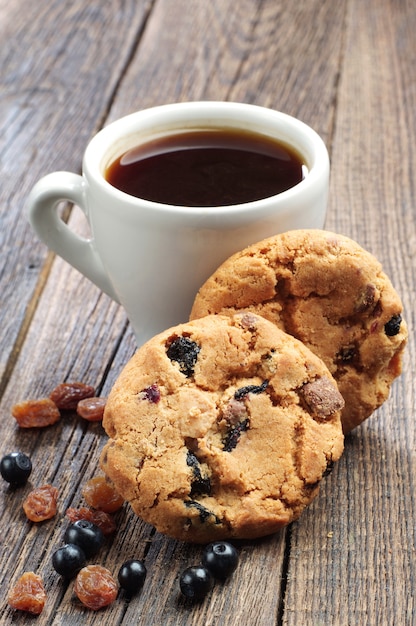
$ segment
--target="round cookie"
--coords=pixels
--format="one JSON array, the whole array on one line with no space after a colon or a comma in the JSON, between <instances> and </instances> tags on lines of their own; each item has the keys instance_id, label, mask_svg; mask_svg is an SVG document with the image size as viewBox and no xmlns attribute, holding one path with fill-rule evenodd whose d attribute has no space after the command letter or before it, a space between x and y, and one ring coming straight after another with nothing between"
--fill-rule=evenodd
<instances>
[{"instance_id":1,"label":"round cookie","mask_svg":"<svg viewBox=\"0 0 416 626\"><path fill-rule=\"evenodd\" d=\"M108 398L103 423L110 438L101 455L101 467L120 493L139 516L163 533L180 540L203 543L223 538L252 538L267 535L296 519L317 494L322 477L328 473L343 452L343 435L339 412L344 402L325 364L300 342L261 317L250 313L229 316L210 316L166 330L141 347L123 369Z\"/></svg>"},{"instance_id":2,"label":"round cookie","mask_svg":"<svg viewBox=\"0 0 416 626\"><path fill-rule=\"evenodd\" d=\"M254 244L226 260L201 288L195 299L190 318L194 319L211 314L232 314L240 310L249 310L266 318L288 333L299 339L324 361L336 381L345 401L342 417L344 433L348 433L365 419L387 399L392 381L401 373L403 351L407 337L407 328L402 316L402 302L376 258L352 240L342 235L320 230L298 230L284 233Z\"/></svg>"}]
</instances>

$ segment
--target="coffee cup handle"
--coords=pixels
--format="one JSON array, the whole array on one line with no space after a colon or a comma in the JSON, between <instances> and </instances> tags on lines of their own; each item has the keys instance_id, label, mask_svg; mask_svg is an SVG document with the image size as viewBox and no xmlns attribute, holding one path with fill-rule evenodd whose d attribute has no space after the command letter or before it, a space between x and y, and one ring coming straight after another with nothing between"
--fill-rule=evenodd
<instances>
[{"instance_id":1,"label":"coffee cup handle","mask_svg":"<svg viewBox=\"0 0 416 626\"><path fill-rule=\"evenodd\" d=\"M84 275L117 302L119 301L110 282L94 243L94 239L87 239L79 236L71 230L59 216L56 210L58 204L63 201L69 201L79 206L88 219L85 179L81 176L70 172L58 171L47 175L38 181L33 188L28 199L28 217L31 225L38 236L47 246Z\"/></svg>"}]
</instances>

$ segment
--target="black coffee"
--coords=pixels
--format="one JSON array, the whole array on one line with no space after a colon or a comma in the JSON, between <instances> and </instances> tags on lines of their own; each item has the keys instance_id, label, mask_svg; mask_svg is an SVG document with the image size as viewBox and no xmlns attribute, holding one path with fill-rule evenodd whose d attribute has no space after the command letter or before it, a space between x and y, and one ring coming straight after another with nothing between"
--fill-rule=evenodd
<instances>
[{"instance_id":1,"label":"black coffee","mask_svg":"<svg viewBox=\"0 0 416 626\"><path fill-rule=\"evenodd\" d=\"M227 129L191 131L163 137L129 150L108 167L104 176L110 184L132 196L170 205L200 207L233 205L250 202L278 194L296 185L304 178L305 166L299 155L289 147L274 140L251 132Z\"/></svg>"}]
</instances>

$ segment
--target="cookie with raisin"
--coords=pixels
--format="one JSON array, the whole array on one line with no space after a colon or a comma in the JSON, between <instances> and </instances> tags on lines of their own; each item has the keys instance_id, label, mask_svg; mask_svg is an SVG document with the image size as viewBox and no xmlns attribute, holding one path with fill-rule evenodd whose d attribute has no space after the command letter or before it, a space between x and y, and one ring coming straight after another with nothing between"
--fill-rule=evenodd
<instances>
[{"instance_id":1,"label":"cookie with raisin","mask_svg":"<svg viewBox=\"0 0 416 626\"><path fill-rule=\"evenodd\" d=\"M392 382L401 373L403 352L407 337L407 328L403 316L401 300L378 260L354 241L342 235L320 230L298 230L284 233L257 243L233 255L220 266L201 288L195 299L190 318L194 319L211 314L232 314L242 310L252 311L264 317L301 341L324 361L336 381L345 401L342 417L344 433L350 432L374 412L388 397Z\"/></svg>"},{"instance_id":2,"label":"cookie with raisin","mask_svg":"<svg viewBox=\"0 0 416 626\"><path fill-rule=\"evenodd\" d=\"M101 457L101 467L123 497L140 517L168 536L181 540L203 543L226 538L253 538L270 534L296 519L318 493L321 480L341 456L343 449L343 435L340 415L344 402L330 373L321 360L299 341L279 329L272 323L252 313L239 313L231 316L212 315L171 328L156 336L141 347L123 369L107 400L103 423L109 438Z\"/></svg>"}]
</instances>

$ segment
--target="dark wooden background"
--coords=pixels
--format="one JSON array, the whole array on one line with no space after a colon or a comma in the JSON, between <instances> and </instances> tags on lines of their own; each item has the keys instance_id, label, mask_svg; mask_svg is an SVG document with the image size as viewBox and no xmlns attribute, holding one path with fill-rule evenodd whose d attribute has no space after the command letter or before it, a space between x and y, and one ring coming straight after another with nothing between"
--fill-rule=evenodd
<instances>
[{"instance_id":1,"label":"dark wooden background","mask_svg":"<svg viewBox=\"0 0 416 626\"><path fill-rule=\"evenodd\" d=\"M0 483L0 624L88 625L297 626L416 625L415 586L415 360L414 325L416 233L416 7L412 0L180 0L70 0L0 0L0 456L19 448L30 454L35 465L29 486L15 491ZM119 516L119 532L100 554L99 562L115 571L125 558L145 558L149 576L141 593L128 604L121 596L113 605L97 614L82 608L52 569L51 554L62 541L65 508L82 504L81 489L86 480L97 473L97 462L105 437L100 424L84 425L73 416L46 430L19 431L10 415L11 405L26 398L46 396L58 382L80 380L93 385L105 396L136 345L123 310L64 262L47 251L32 233L25 216L25 203L31 187L42 175L57 169L80 171L81 156L90 137L111 120L144 107L178 101L199 99L244 101L275 108L296 116L313 126L326 141L333 162L327 228L351 236L379 258L403 299L410 333L402 377L394 384L388 403L346 439L345 454L302 519L277 535L254 542L241 542L240 566L231 580L217 587L201 605L189 606L178 595L179 572L200 559L200 548L168 540L134 517L127 508ZM8 609L6 599L9 586L27 569L43 575L49 599L42 615L35 619ZM60 490L59 515L52 521L35 526L25 520L20 501L30 487L51 481ZM62 210L77 232L86 233L86 224L78 208Z\"/></svg>"}]
</instances>

